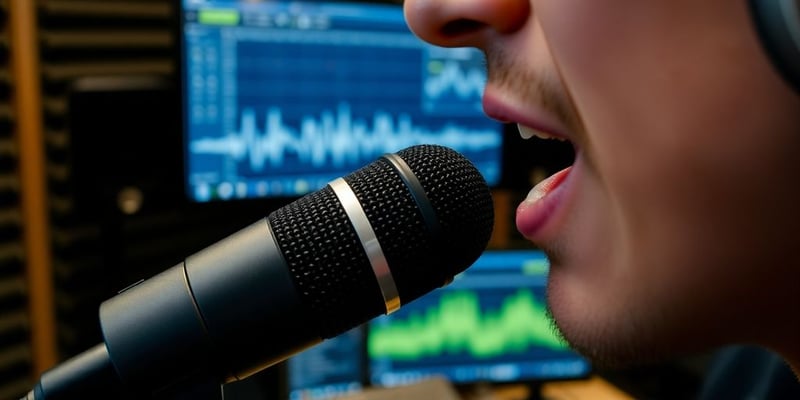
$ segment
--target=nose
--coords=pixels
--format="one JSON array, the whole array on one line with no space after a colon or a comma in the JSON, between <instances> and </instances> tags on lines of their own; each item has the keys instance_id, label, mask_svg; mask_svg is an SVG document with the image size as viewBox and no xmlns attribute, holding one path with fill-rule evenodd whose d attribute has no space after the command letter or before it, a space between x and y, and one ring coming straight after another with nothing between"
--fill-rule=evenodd
<instances>
[{"instance_id":1,"label":"nose","mask_svg":"<svg viewBox=\"0 0 800 400\"><path fill-rule=\"evenodd\" d=\"M409 27L417 36L426 41L439 46L450 47L472 46L481 47L493 35L512 33L524 25L528 18L531 6L528 0L404 0L404 7L405 18Z\"/></svg>"}]
</instances>

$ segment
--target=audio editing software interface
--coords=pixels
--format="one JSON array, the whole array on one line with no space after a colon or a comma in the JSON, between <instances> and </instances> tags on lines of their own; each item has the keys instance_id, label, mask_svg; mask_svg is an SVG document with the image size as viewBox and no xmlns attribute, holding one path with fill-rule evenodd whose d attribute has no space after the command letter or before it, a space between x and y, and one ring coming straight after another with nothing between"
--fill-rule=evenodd
<instances>
[{"instance_id":1,"label":"audio editing software interface","mask_svg":"<svg viewBox=\"0 0 800 400\"><path fill-rule=\"evenodd\" d=\"M290 400L324 400L343 395L356 393L364 387L365 375L367 371L364 349L365 337L364 327L358 327L334 338L325 341L285 361L286 385L289 391L286 397Z\"/></svg>"},{"instance_id":2,"label":"audio editing software interface","mask_svg":"<svg viewBox=\"0 0 800 400\"><path fill-rule=\"evenodd\" d=\"M380 155L421 143L442 144L461 152L476 165L491 186L498 182L501 174L502 124L487 118L481 108L481 96L486 77L483 54L473 48L445 49L425 44L410 32L405 22L401 5L377 2L182 0L181 33L186 182L188 198L197 202L254 198L295 196L318 190L331 181L375 160Z\"/></svg>"},{"instance_id":3,"label":"audio editing software interface","mask_svg":"<svg viewBox=\"0 0 800 400\"><path fill-rule=\"evenodd\" d=\"M366 386L389 387L412 384L434 376L443 376L454 384L463 386L480 383L540 383L548 381L585 378L591 373L589 361L572 350L557 336L546 313L544 295L549 263L541 250L525 250L487 250L477 261L450 284L403 306L395 313L377 318L364 326L311 348L289 359L287 363L289 394L291 400L320 400L358 391Z\"/></svg>"},{"instance_id":4,"label":"audio editing software interface","mask_svg":"<svg viewBox=\"0 0 800 400\"><path fill-rule=\"evenodd\" d=\"M472 266L456 277L452 283L409 304L389 316L379 317L370 324L367 342L370 384L382 386L394 386L412 383L434 375L444 376L456 384L469 384L479 382L536 382L567 379L587 376L591 369L588 361L570 349L556 333L546 311L544 294L549 264L543 252L536 250L487 250Z\"/></svg>"}]
</instances>

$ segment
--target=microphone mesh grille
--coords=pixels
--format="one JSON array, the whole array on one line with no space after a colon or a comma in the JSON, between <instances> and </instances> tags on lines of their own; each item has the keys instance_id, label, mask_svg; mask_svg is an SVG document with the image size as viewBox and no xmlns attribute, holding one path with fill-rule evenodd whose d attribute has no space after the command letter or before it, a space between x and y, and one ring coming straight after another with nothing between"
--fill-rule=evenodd
<instances>
[{"instance_id":1,"label":"microphone mesh grille","mask_svg":"<svg viewBox=\"0 0 800 400\"><path fill-rule=\"evenodd\" d=\"M380 159L366 168L371 173L346 179L360 200L371 223L389 263L403 303L411 301L451 280L453 276L470 266L485 248L491 234L494 219L493 204L490 192L482 175L464 156L446 147L431 145L422 145L409 148L396 153L406 162L420 182L436 214L441 230L439 238L432 236L412 196L398 175L386 160ZM390 176L381 178L396 184L389 193L381 194L370 176L378 175L379 171L389 172Z\"/></svg>"},{"instance_id":2,"label":"microphone mesh grille","mask_svg":"<svg viewBox=\"0 0 800 400\"><path fill-rule=\"evenodd\" d=\"M344 211L330 187L326 187L273 212L268 218L277 242L288 265L300 297L320 326L320 332L323 338L333 337L385 311L381 293L370 265L358 238Z\"/></svg>"},{"instance_id":3,"label":"microphone mesh grille","mask_svg":"<svg viewBox=\"0 0 800 400\"><path fill-rule=\"evenodd\" d=\"M449 148L433 145L423 145L408 148L397 153L407 163L422 185L441 226L441 233L436 237L426 224L415 200L398 173L388 161L380 159L344 177L358 199L375 233L390 267L403 305L443 285L472 264L485 248L492 230L494 217L491 194L481 174L465 157ZM382 296L372 269L354 230L333 191L327 187L272 213L268 218L304 301L320 322L323 337L332 337L385 312Z\"/></svg>"}]
</instances>

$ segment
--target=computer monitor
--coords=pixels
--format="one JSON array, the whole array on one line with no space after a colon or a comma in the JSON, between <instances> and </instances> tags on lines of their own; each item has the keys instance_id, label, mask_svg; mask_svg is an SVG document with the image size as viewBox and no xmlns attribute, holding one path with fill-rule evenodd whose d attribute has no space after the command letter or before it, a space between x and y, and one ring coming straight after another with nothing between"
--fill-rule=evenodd
<instances>
[{"instance_id":1,"label":"computer monitor","mask_svg":"<svg viewBox=\"0 0 800 400\"><path fill-rule=\"evenodd\" d=\"M191 202L296 196L317 190L336 177L345 175L383 154L421 143L443 144L460 152L473 162L492 186L500 182L503 125L484 116L480 102L486 77L483 55L473 48L446 49L428 45L411 33L406 24L400 2L326 1L180 0L181 95L183 112L186 194Z\"/></svg>"},{"instance_id":2,"label":"computer monitor","mask_svg":"<svg viewBox=\"0 0 800 400\"><path fill-rule=\"evenodd\" d=\"M291 400L326 400L341 396L358 392L364 387L366 372L365 341L364 326L359 326L347 332L335 337L324 341L319 344L289 358L284 363L286 395L282 397Z\"/></svg>"},{"instance_id":3,"label":"computer monitor","mask_svg":"<svg viewBox=\"0 0 800 400\"><path fill-rule=\"evenodd\" d=\"M546 312L544 294L549 265L546 257L540 250L487 250L477 261L450 284L400 308L397 312L370 321L367 342L370 384L380 386L392 386L410 384L431 376L444 376L456 385L484 383L541 383L547 381L582 378L588 376L592 367L588 360L571 350L556 333Z\"/></svg>"}]
</instances>

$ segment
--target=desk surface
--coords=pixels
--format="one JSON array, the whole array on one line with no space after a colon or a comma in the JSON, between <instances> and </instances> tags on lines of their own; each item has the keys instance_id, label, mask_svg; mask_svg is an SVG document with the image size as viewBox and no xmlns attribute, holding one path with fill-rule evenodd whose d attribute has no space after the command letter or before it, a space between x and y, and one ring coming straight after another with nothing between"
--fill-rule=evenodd
<instances>
[{"instance_id":1,"label":"desk surface","mask_svg":"<svg viewBox=\"0 0 800 400\"><path fill-rule=\"evenodd\" d=\"M605 380L599 377L594 376L584 380L570 381L547 383L542 386L542 398L545 400L633 400L634 398L614 386ZM492 396L492 400L523 400L529 398L529 388L522 386L511 386L497 389Z\"/></svg>"},{"instance_id":2,"label":"desk surface","mask_svg":"<svg viewBox=\"0 0 800 400\"><path fill-rule=\"evenodd\" d=\"M530 387L523 385L514 385L494 387L488 385L466 393L458 393L450 383L442 379L432 379L413 385L388 388L370 388L362 392L336 399L343 400L425 400L429 399L446 400L526 400L530 398ZM542 386L542 400L632 400L633 398L600 377L590 377L590 379L548 383Z\"/></svg>"},{"instance_id":3,"label":"desk surface","mask_svg":"<svg viewBox=\"0 0 800 400\"><path fill-rule=\"evenodd\" d=\"M599 377L592 377L584 381L566 382L552 383L544 385L543 390L543 395L546 399L559 400L585 399L606 400L624 400L633 399L633 397L625 393L605 380Z\"/></svg>"}]
</instances>

